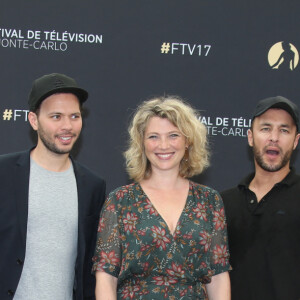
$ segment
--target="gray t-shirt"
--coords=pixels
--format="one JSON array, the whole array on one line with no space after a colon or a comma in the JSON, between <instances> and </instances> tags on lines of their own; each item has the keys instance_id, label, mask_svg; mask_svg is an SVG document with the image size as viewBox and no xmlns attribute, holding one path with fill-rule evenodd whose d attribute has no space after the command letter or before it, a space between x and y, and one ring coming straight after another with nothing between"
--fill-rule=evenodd
<instances>
[{"instance_id":1,"label":"gray t-shirt","mask_svg":"<svg viewBox=\"0 0 300 300\"><path fill-rule=\"evenodd\" d=\"M71 300L73 297L73 291L75 271L75 264L77 256L78 222L78 201L76 181L72 165L67 171L61 172L54 172L46 170L37 164L31 159L29 190L28 223L27 227L26 250L25 259L22 273L18 287L13 300Z\"/></svg>"}]
</instances>

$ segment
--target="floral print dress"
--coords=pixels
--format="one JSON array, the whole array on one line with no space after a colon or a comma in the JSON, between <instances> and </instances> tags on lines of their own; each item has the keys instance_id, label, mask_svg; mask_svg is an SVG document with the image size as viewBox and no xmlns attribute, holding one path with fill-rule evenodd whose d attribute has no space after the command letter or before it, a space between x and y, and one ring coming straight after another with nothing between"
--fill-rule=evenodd
<instances>
[{"instance_id":1,"label":"floral print dress","mask_svg":"<svg viewBox=\"0 0 300 300\"><path fill-rule=\"evenodd\" d=\"M173 235L170 232L166 223L156 210L142 189L139 183L135 183L121 187L110 193L102 210L99 223L96 248L94 258L93 271L103 271L118 278L117 299L169 299L173 300L186 299L206 299L204 284L210 282L211 276L230 270L225 218L222 200L217 192L211 188L189 181L189 191L186 203Z\"/></svg>"}]
</instances>

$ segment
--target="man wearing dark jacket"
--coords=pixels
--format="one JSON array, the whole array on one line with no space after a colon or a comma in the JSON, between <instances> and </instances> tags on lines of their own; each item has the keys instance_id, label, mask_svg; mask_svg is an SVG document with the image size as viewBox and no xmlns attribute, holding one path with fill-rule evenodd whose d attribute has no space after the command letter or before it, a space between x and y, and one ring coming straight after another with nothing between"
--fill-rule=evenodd
<instances>
[{"instance_id":1,"label":"man wearing dark jacket","mask_svg":"<svg viewBox=\"0 0 300 300\"><path fill-rule=\"evenodd\" d=\"M65 75L56 73L43 76L34 81L28 102L30 110L28 119L33 129L37 131L38 141L36 147L28 151L0 156L0 299L61 300L69 300L94 299L95 280L91 274L92 256L94 251L99 213L105 197L105 182L89 170L72 159L69 154L82 129L81 106L88 96L87 92L78 86L75 80Z\"/></svg>"},{"instance_id":2,"label":"man wearing dark jacket","mask_svg":"<svg viewBox=\"0 0 300 300\"><path fill-rule=\"evenodd\" d=\"M253 148L255 172L242 180L238 186L222 193L227 220L230 256L231 265L233 269L230 274L232 289L232 300L300 300L300 294L300 178L290 166L291 155L297 146L299 138L299 115L297 106L286 98L279 96L261 100L257 105L252 121L252 125L248 133L248 144Z\"/></svg>"}]
</instances>

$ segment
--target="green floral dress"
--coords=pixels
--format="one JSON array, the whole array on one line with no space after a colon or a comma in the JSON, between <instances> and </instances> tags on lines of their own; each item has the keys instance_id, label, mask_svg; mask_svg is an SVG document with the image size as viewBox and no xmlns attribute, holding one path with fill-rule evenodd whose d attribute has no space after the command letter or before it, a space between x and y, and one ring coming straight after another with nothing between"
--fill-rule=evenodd
<instances>
[{"instance_id":1,"label":"green floral dress","mask_svg":"<svg viewBox=\"0 0 300 300\"><path fill-rule=\"evenodd\" d=\"M103 271L118 278L117 294L119 299L170 299L174 300L185 299L207 299L203 284L210 282L211 276L230 270L225 218L223 204L219 194L210 188L190 181L188 197L173 236L170 232L166 223L156 210L138 183L121 187L110 193L102 210L99 223L96 248L94 258L93 271Z\"/></svg>"}]
</instances>

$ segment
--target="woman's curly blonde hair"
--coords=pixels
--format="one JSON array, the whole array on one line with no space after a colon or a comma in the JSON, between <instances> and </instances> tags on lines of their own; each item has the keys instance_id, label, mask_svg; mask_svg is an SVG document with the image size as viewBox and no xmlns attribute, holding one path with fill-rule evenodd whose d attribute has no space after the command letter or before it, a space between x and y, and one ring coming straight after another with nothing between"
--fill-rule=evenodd
<instances>
[{"instance_id":1,"label":"woman's curly blonde hair","mask_svg":"<svg viewBox=\"0 0 300 300\"><path fill-rule=\"evenodd\" d=\"M186 178L199 174L209 165L209 156L207 136L207 131L205 125L201 123L198 112L188 104L184 100L177 96L162 96L145 101L138 107L134 115L128 130L130 139L128 150L124 152L126 163L126 168L130 178L137 182L150 177L151 173L151 166L145 154L144 145L144 134L149 121L152 117L157 116L161 118L167 118L185 136L188 147L184 157L180 164L179 176Z\"/></svg>"}]
</instances>

